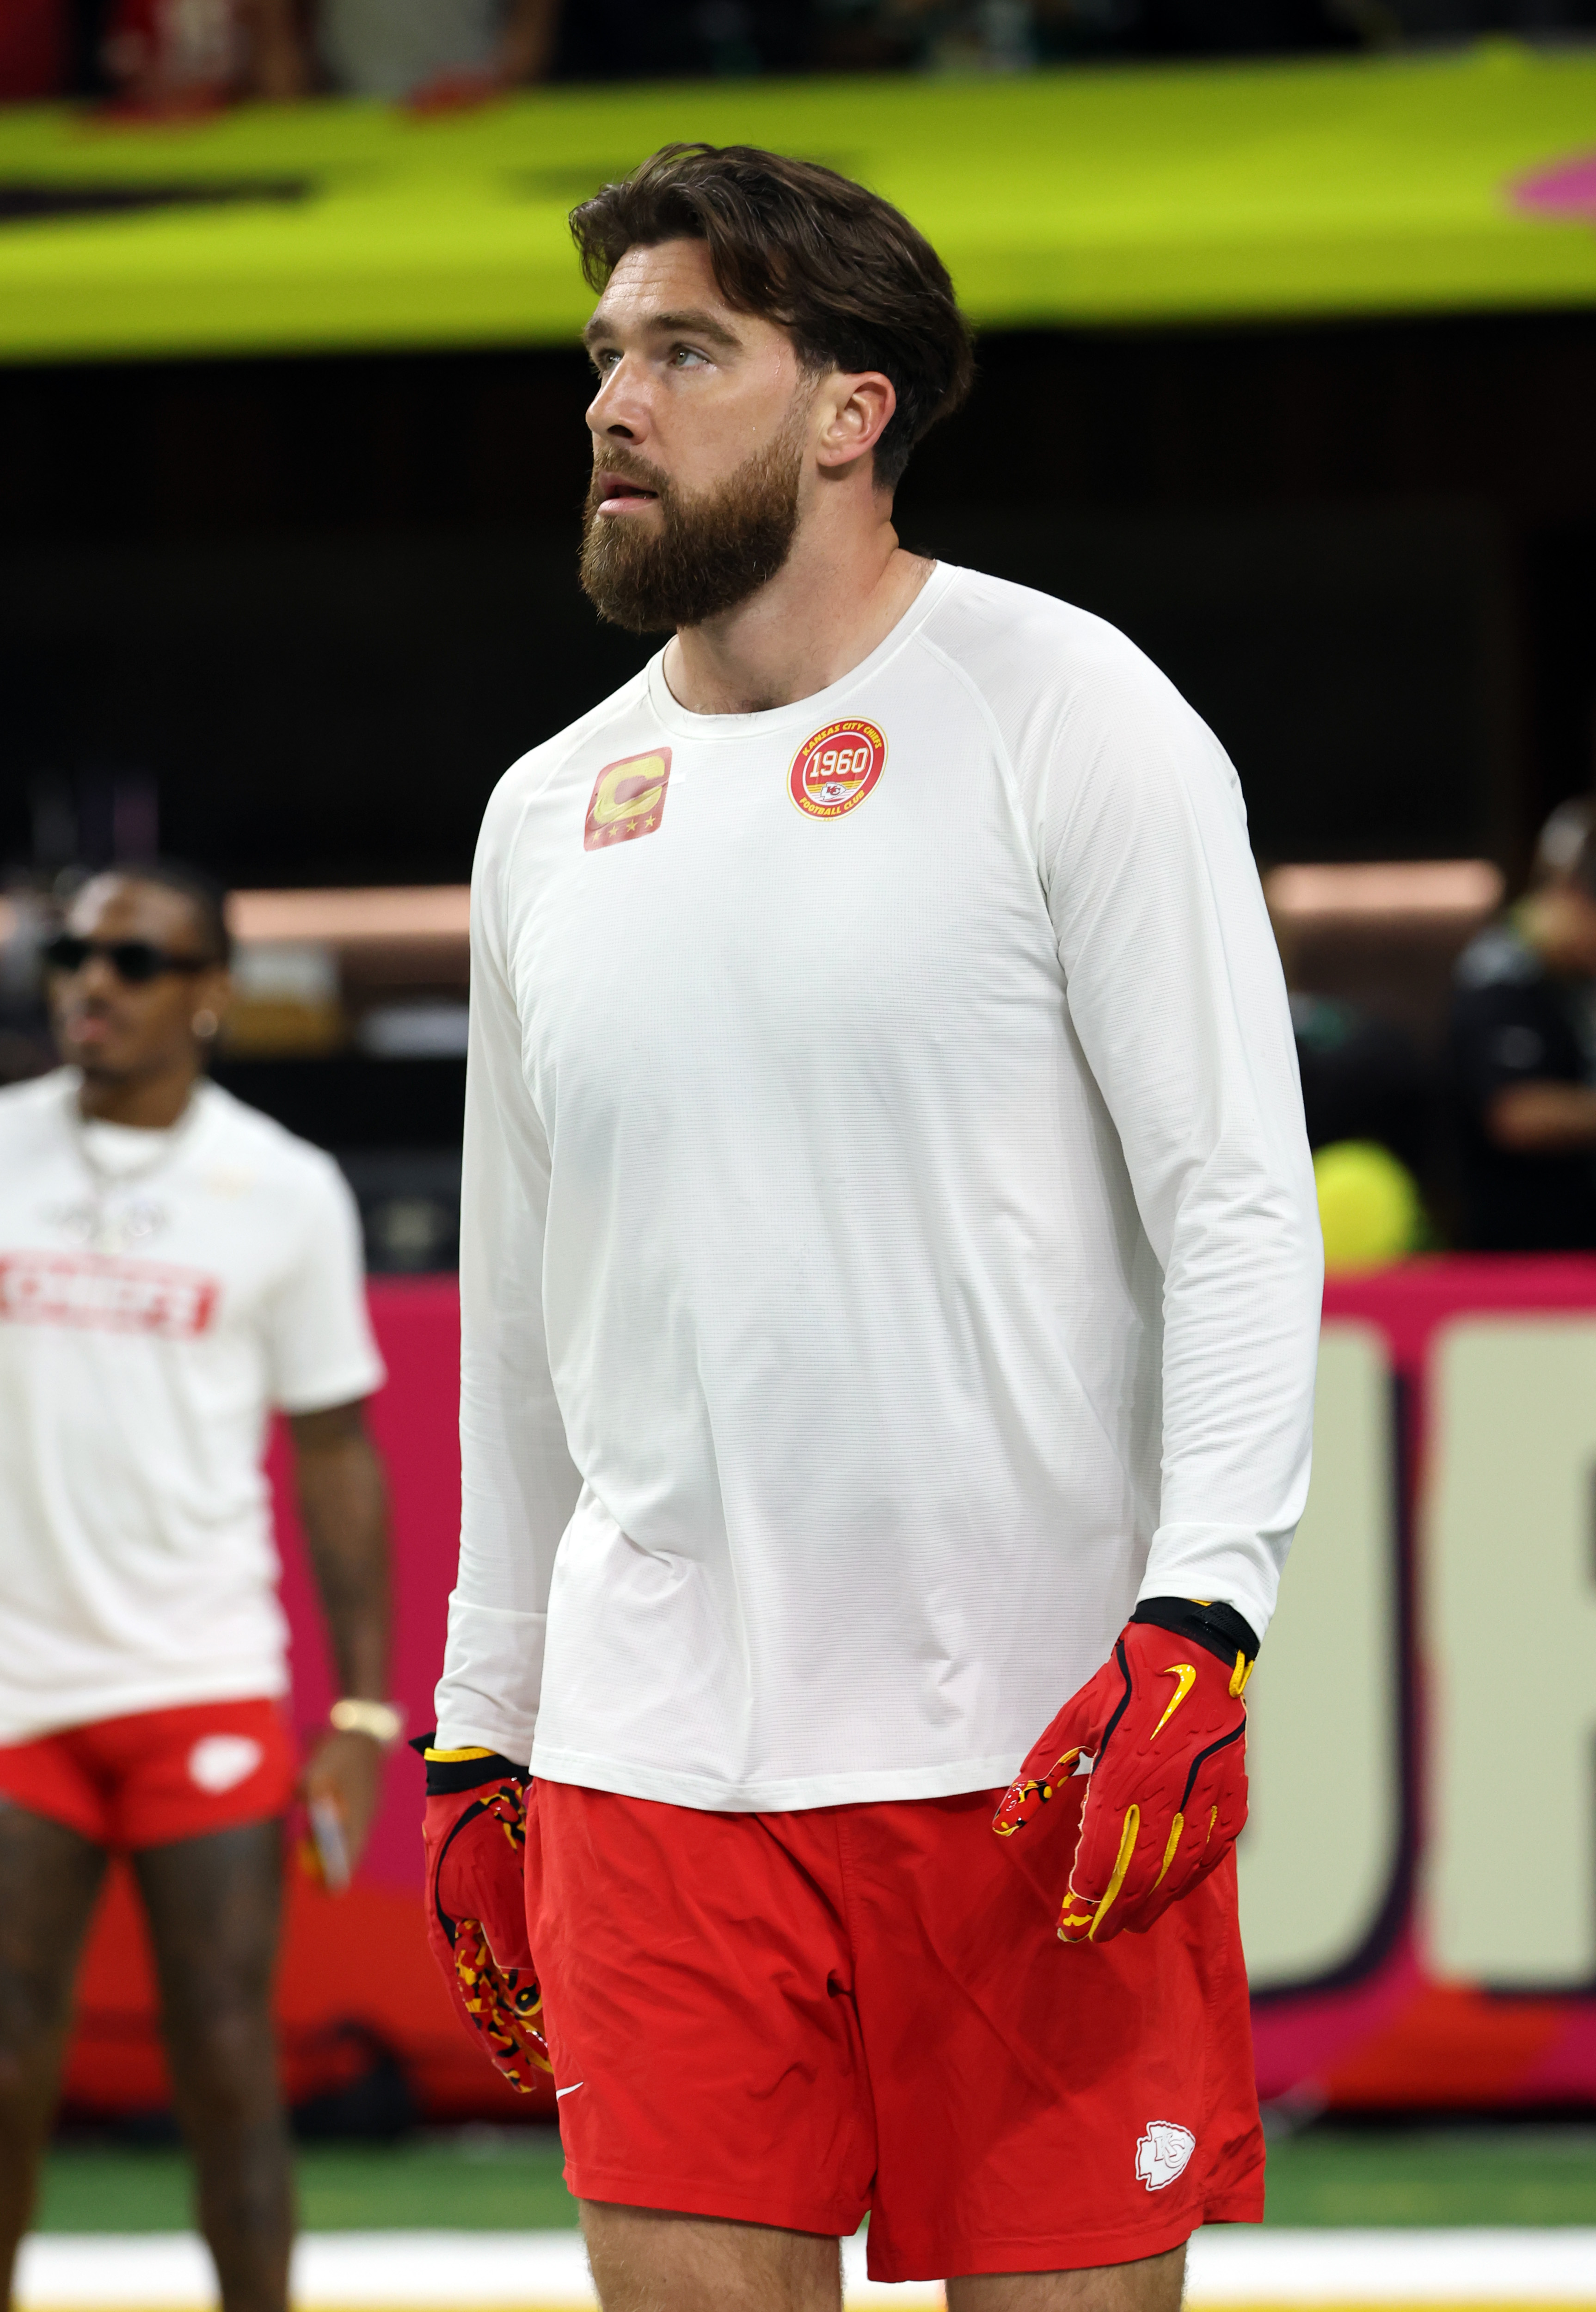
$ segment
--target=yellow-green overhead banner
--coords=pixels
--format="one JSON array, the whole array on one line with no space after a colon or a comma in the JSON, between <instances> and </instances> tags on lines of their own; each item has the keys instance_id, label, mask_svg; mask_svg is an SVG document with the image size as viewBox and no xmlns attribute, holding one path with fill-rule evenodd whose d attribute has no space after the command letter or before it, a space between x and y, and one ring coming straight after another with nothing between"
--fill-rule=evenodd
<instances>
[{"instance_id":1,"label":"yellow-green overhead banner","mask_svg":"<svg viewBox=\"0 0 1596 2312\"><path fill-rule=\"evenodd\" d=\"M539 91L478 112L424 119L364 102L247 109L193 126L126 127L48 108L0 114L0 359L51 359L542 344L568 338L590 307L565 231L568 206L667 139L743 140L825 161L868 182L908 212L944 254L973 319L990 328L1501 310L1596 303L1596 53L1490 43L1450 55L1302 64L1057 71L1009 79L856 78Z\"/></svg>"}]
</instances>

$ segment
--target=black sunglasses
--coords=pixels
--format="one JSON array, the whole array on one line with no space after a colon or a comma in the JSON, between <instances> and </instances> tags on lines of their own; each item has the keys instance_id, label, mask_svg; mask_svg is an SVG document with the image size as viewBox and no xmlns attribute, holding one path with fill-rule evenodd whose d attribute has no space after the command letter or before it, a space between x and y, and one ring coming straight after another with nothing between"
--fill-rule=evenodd
<instances>
[{"instance_id":1,"label":"black sunglasses","mask_svg":"<svg viewBox=\"0 0 1596 2312\"><path fill-rule=\"evenodd\" d=\"M165 972L195 973L212 968L212 959L174 955L144 940L95 941L64 933L46 942L41 951L48 968L68 976L81 971L92 956L101 957L124 985L145 985Z\"/></svg>"}]
</instances>

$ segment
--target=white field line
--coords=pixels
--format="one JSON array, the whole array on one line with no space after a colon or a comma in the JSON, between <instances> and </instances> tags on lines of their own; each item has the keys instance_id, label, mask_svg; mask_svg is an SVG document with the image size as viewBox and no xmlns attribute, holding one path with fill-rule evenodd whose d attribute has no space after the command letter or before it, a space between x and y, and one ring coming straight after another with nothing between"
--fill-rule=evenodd
<instances>
[{"instance_id":1,"label":"white field line","mask_svg":"<svg viewBox=\"0 0 1596 2312\"><path fill-rule=\"evenodd\" d=\"M1196 2237L1189 2254L1188 2301L1193 2308L1250 2306L1596 2306L1596 2229L1529 2229L1295 2230L1222 2226Z\"/></svg>"},{"instance_id":2,"label":"white field line","mask_svg":"<svg viewBox=\"0 0 1596 2312\"><path fill-rule=\"evenodd\" d=\"M590 2312L597 2305L580 2236L573 2229L539 2232L351 2232L307 2235L296 2244L293 2277L294 2300L310 2312ZM18 2312L210 2312L217 2299L212 2267L201 2242L191 2234L154 2235L34 2235L23 2243L16 2287ZM907 2312L943 2306L942 2287L931 2283L885 2286L867 2281L863 2238L845 2244L847 2306L896 2305Z\"/></svg>"},{"instance_id":3,"label":"white field line","mask_svg":"<svg viewBox=\"0 0 1596 2312\"><path fill-rule=\"evenodd\" d=\"M1244 2307L1579 2307L1596 2312L1596 2229L1407 2231L1266 2230L1239 2226L1204 2232L1191 2245L1188 2299L1193 2312L1241 2312ZM574 2232L385 2232L307 2235L295 2249L294 2299L311 2312L591 2312L595 2301L580 2239ZM21 2312L209 2312L216 2296L208 2257L193 2235L35 2235L23 2245L17 2294ZM905 2312L942 2305L943 2290L930 2282L888 2287L866 2280L863 2238L845 2244L848 2306L898 2305Z\"/></svg>"}]
</instances>

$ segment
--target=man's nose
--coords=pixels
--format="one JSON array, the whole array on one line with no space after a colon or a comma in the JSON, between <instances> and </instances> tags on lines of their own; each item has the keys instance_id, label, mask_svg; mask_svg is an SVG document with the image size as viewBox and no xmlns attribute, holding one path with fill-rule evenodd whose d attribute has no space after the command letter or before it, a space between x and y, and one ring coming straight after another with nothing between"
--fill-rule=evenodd
<instances>
[{"instance_id":1,"label":"man's nose","mask_svg":"<svg viewBox=\"0 0 1596 2312\"><path fill-rule=\"evenodd\" d=\"M586 421L594 436L612 436L636 442L647 433L647 414L635 375L623 357L605 376L587 409Z\"/></svg>"},{"instance_id":2,"label":"man's nose","mask_svg":"<svg viewBox=\"0 0 1596 2312\"><path fill-rule=\"evenodd\" d=\"M107 959L99 953L90 953L73 982L75 992L81 997L105 998L113 994L119 984Z\"/></svg>"}]
</instances>

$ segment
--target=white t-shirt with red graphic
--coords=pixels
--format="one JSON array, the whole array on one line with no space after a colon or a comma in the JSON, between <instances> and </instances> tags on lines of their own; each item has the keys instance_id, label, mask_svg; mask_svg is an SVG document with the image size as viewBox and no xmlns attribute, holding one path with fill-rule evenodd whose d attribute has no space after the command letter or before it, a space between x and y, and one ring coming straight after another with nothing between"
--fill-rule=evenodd
<instances>
[{"instance_id":1,"label":"white t-shirt with red graphic","mask_svg":"<svg viewBox=\"0 0 1596 2312\"><path fill-rule=\"evenodd\" d=\"M943 565L880 648L824 693L766 713L705 717L673 699L661 661L510 770L489 803L476 864L461 1246L463 1529L437 1723L444 1745L487 1744L549 1778L693 1807L761 1809L936 1795L1002 1785L1063 1700L1101 1663L1139 1593L1229 1600L1262 1633L1307 1486L1320 1283L1318 1218L1285 993L1232 766L1195 713L1125 636L1048 596Z\"/></svg>"},{"instance_id":2,"label":"white t-shirt with red graphic","mask_svg":"<svg viewBox=\"0 0 1596 2312\"><path fill-rule=\"evenodd\" d=\"M285 1632L262 1456L270 1410L306 1412L364 1397L383 1379L364 1305L357 1213L333 1160L207 1082L171 1132L153 1133L81 1121L74 1071L0 1092L0 1743L148 1709L285 1690Z\"/></svg>"}]
</instances>

